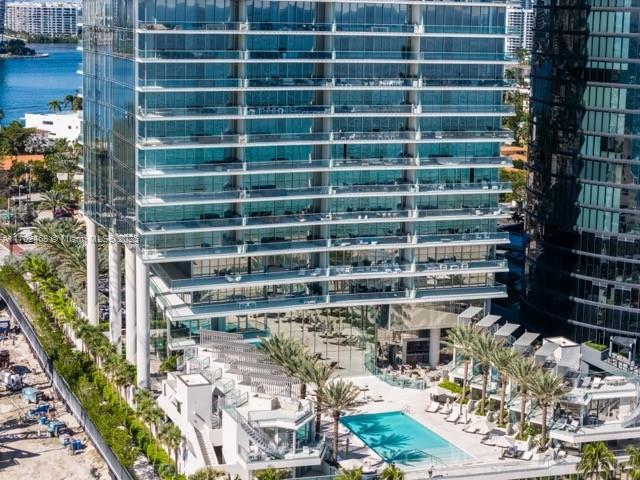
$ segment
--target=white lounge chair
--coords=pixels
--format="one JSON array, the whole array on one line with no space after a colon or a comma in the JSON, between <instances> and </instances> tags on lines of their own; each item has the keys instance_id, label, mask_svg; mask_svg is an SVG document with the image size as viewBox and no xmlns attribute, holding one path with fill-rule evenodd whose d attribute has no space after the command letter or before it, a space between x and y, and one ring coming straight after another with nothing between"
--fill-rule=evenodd
<instances>
[{"instance_id":1,"label":"white lounge chair","mask_svg":"<svg viewBox=\"0 0 640 480\"><path fill-rule=\"evenodd\" d=\"M581 387L584 388L588 388L591 384L591 377L585 377L582 381Z\"/></svg>"},{"instance_id":2,"label":"white lounge chair","mask_svg":"<svg viewBox=\"0 0 640 480\"><path fill-rule=\"evenodd\" d=\"M425 409L425 411L430 413L434 413L438 411L440 407L440 403L436 401L432 401L429 406Z\"/></svg>"},{"instance_id":3,"label":"white lounge chair","mask_svg":"<svg viewBox=\"0 0 640 480\"><path fill-rule=\"evenodd\" d=\"M451 413L452 409L452 405L450 404L445 404L442 409L440 409L439 413L446 415L448 415Z\"/></svg>"},{"instance_id":4,"label":"white lounge chair","mask_svg":"<svg viewBox=\"0 0 640 480\"><path fill-rule=\"evenodd\" d=\"M461 410L459 406L458 407L453 409L453 410L445 420L448 422L452 422L453 423L457 422L460 416Z\"/></svg>"},{"instance_id":5,"label":"white lounge chair","mask_svg":"<svg viewBox=\"0 0 640 480\"><path fill-rule=\"evenodd\" d=\"M532 459L534 454L534 450L525 451L521 458L523 460L530 460Z\"/></svg>"},{"instance_id":6,"label":"white lounge chair","mask_svg":"<svg viewBox=\"0 0 640 480\"><path fill-rule=\"evenodd\" d=\"M594 377L592 383L592 388L596 389L600 388L602 383L602 379L599 377Z\"/></svg>"}]
</instances>

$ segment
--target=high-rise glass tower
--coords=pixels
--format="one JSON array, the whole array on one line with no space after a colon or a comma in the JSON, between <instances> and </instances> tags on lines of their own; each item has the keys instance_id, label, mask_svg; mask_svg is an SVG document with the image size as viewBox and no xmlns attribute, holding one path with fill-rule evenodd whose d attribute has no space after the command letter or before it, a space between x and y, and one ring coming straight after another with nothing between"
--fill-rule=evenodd
<instances>
[{"instance_id":1,"label":"high-rise glass tower","mask_svg":"<svg viewBox=\"0 0 640 480\"><path fill-rule=\"evenodd\" d=\"M90 239L95 234L93 221L116 235L135 235L135 242L126 247L128 288L137 308L127 300L127 352L137 351L140 381L149 341L149 316L157 334L164 328L167 348L177 350L193 345L199 328L239 332L248 339L276 333L297 337L319 356L336 361L348 372L358 372L368 365L438 361L441 328L452 326L459 311L505 295L505 288L494 281L494 273L507 270L504 262L495 259L495 246L509 239L496 231L497 220L508 215L498 205L499 195L511 187L499 181L499 169L509 163L498 150L512 135L501 128L502 118L513 113L503 102L503 92L515 86L504 78L504 67L514 61L505 51L505 0L297 1L253 0L152 1L90 0L85 5L84 41L85 101L85 190ZM120 268L119 252L112 246L112 269ZM95 278L93 256L89 254L90 278ZM148 290L154 298L149 312ZM89 290L89 306L96 303Z\"/></svg>"},{"instance_id":2,"label":"high-rise glass tower","mask_svg":"<svg viewBox=\"0 0 640 480\"><path fill-rule=\"evenodd\" d=\"M544 0L538 2L532 71L532 136L530 145L527 226L531 239L527 263L528 284L525 305L527 314L554 329L565 327L578 341L593 340L608 345L611 335L638 338L640 334L640 59L639 1L635 0Z\"/></svg>"}]
</instances>

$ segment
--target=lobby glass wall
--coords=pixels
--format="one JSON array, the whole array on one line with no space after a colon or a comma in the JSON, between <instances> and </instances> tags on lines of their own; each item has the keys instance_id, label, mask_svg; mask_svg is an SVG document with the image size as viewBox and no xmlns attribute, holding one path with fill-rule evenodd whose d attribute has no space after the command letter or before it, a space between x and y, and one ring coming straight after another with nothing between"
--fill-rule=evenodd
<instances>
[{"instance_id":1,"label":"lobby glass wall","mask_svg":"<svg viewBox=\"0 0 640 480\"><path fill-rule=\"evenodd\" d=\"M537 19L533 55L532 141L530 145L527 226L531 238L527 264L528 286L525 299L526 313L549 330L563 330L579 341L593 340L608 345L610 335L640 337L640 125L639 121L640 95L638 88L638 46L639 2L614 0L569 2L562 0L544 0L537 3Z\"/></svg>"}]
</instances>

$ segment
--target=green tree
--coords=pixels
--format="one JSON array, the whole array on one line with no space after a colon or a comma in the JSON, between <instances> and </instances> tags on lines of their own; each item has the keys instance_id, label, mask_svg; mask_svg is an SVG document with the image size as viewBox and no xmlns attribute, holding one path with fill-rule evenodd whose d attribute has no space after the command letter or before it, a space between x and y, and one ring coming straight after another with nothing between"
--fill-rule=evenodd
<instances>
[{"instance_id":1,"label":"green tree","mask_svg":"<svg viewBox=\"0 0 640 480\"><path fill-rule=\"evenodd\" d=\"M340 469L339 473L335 478L335 480L361 480L363 475L363 471L361 467L349 469Z\"/></svg>"},{"instance_id":2,"label":"green tree","mask_svg":"<svg viewBox=\"0 0 640 480\"><path fill-rule=\"evenodd\" d=\"M188 480L221 480L225 475L225 473L219 470L214 469L213 467L208 466L198 470L194 473L188 476Z\"/></svg>"},{"instance_id":3,"label":"green tree","mask_svg":"<svg viewBox=\"0 0 640 480\"><path fill-rule=\"evenodd\" d=\"M469 365L472 359L472 348L473 342L477 333L475 329L471 326L463 325L458 325L450 328L444 341L445 345L453 349L456 356L459 357L463 367L463 387L460 402L464 404L467 390Z\"/></svg>"},{"instance_id":4,"label":"green tree","mask_svg":"<svg viewBox=\"0 0 640 480\"><path fill-rule=\"evenodd\" d=\"M13 156L14 161L17 161L18 155L24 152L25 144L30 135L34 134L36 129L23 127L18 121L12 121L5 127L4 127L0 133L0 144L3 150Z\"/></svg>"},{"instance_id":5,"label":"green tree","mask_svg":"<svg viewBox=\"0 0 640 480\"><path fill-rule=\"evenodd\" d=\"M18 228L15 224L11 223L2 223L0 226L0 240L4 243L8 244L9 248L10 256L13 256L14 251L14 247L18 242Z\"/></svg>"},{"instance_id":6,"label":"green tree","mask_svg":"<svg viewBox=\"0 0 640 480\"><path fill-rule=\"evenodd\" d=\"M338 444L339 422L342 412L347 409L353 407L359 395L360 391L353 383L339 379L327 384L323 389L322 396L324 405L332 411L333 425L333 450L334 460L337 461L338 451Z\"/></svg>"},{"instance_id":7,"label":"green tree","mask_svg":"<svg viewBox=\"0 0 640 480\"><path fill-rule=\"evenodd\" d=\"M320 437L322 413L325 407L323 400L323 392L327 384L335 372L336 367L319 361L315 361L308 357L303 363L302 367L309 382L315 385L314 393L314 400L316 408L315 430L316 438Z\"/></svg>"},{"instance_id":8,"label":"green tree","mask_svg":"<svg viewBox=\"0 0 640 480\"><path fill-rule=\"evenodd\" d=\"M381 473L379 477L380 480L404 480L405 476L401 469L394 465L390 464L385 467Z\"/></svg>"},{"instance_id":9,"label":"green tree","mask_svg":"<svg viewBox=\"0 0 640 480\"><path fill-rule=\"evenodd\" d=\"M481 401L479 408L479 414L484 416L488 381L491 370L494 353L501 348L502 342L498 341L492 334L479 332L474 335L473 340L470 346L471 353L481 371L482 381Z\"/></svg>"},{"instance_id":10,"label":"green tree","mask_svg":"<svg viewBox=\"0 0 640 480\"><path fill-rule=\"evenodd\" d=\"M519 385L520 407L520 419L518 435L523 435L524 431L526 415L526 406L528 398L530 381L533 376L539 369L538 365L528 358L519 356L510 364L509 371L510 376Z\"/></svg>"},{"instance_id":11,"label":"green tree","mask_svg":"<svg viewBox=\"0 0 640 480\"><path fill-rule=\"evenodd\" d=\"M54 99L55 100L50 100L47 105L48 105L49 110L54 113L60 112L62 108L62 102Z\"/></svg>"},{"instance_id":12,"label":"green tree","mask_svg":"<svg viewBox=\"0 0 640 480\"><path fill-rule=\"evenodd\" d=\"M616 461L613 454L603 442L589 443L583 446L581 459L577 467L577 472L582 475L588 476L593 479L607 479L611 478L615 470Z\"/></svg>"},{"instance_id":13,"label":"green tree","mask_svg":"<svg viewBox=\"0 0 640 480\"><path fill-rule=\"evenodd\" d=\"M267 469L260 470L255 473L256 480L286 480L289 476L289 471L285 469L275 469L270 466Z\"/></svg>"},{"instance_id":14,"label":"green tree","mask_svg":"<svg viewBox=\"0 0 640 480\"><path fill-rule=\"evenodd\" d=\"M293 338L274 335L261 341L259 345L259 349L268 355L273 362L283 368L287 375L296 377L303 381L300 394L301 398L306 398L306 388L307 378L305 370L302 367L307 356L306 349L298 342Z\"/></svg>"},{"instance_id":15,"label":"green tree","mask_svg":"<svg viewBox=\"0 0 640 480\"><path fill-rule=\"evenodd\" d=\"M52 190L44 193L42 201L40 205L43 209L48 210L52 210L54 213L59 210L66 210L71 207L72 201L66 193L58 190Z\"/></svg>"},{"instance_id":16,"label":"green tree","mask_svg":"<svg viewBox=\"0 0 640 480\"><path fill-rule=\"evenodd\" d=\"M527 171L523 169L509 168L500 169L500 182L510 182L511 184L512 192L508 193L502 194L501 201L507 202L516 201L519 205L523 203L526 197L526 189Z\"/></svg>"},{"instance_id":17,"label":"green tree","mask_svg":"<svg viewBox=\"0 0 640 480\"><path fill-rule=\"evenodd\" d=\"M625 466L628 470L628 476L630 480L640 480L640 448L631 446L626 448L627 455L629 455L629 459L625 462Z\"/></svg>"},{"instance_id":18,"label":"green tree","mask_svg":"<svg viewBox=\"0 0 640 480\"><path fill-rule=\"evenodd\" d=\"M539 369L531 376L529 383L529 390L532 397L536 399L542 410L542 425L540 446L540 450L545 450L547 443L547 417L549 408L554 408L556 403L559 398L567 393L570 389L566 387L561 379L554 375L543 371Z\"/></svg>"},{"instance_id":19,"label":"green tree","mask_svg":"<svg viewBox=\"0 0 640 480\"><path fill-rule=\"evenodd\" d=\"M498 373L498 378L500 383L501 393L500 391L499 424L504 427L506 391L509 380L509 372L511 365L518 356L513 350L505 348L497 348L493 354L491 360Z\"/></svg>"},{"instance_id":20,"label":"green tree","mask_svg":"<svg viewBox=\"0 0 640 480\"><path fill-rule=\"evenodd\" d=\"M167 448L174 454L174 460L177 469L178 463L178 449L180 448L183 439L181 431L175 424L171 423L165 423L160 430L159 435L160 440L164 443Z\"/></svg>"}]
</instances>

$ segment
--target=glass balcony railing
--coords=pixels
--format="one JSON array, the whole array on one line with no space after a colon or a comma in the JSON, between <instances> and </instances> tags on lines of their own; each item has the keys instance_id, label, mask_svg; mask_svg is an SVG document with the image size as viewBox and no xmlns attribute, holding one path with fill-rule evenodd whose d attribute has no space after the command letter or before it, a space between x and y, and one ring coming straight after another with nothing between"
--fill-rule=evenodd
<instances>
[{"instance_id":1,"label":"glass balcony railing","mask_svg":"<svg viewBox=\"0 0 640 480\"><path fill-rule=\"evenodd\" d=\"M164 283L173 291L181 290L186 291L233 288L237 287L278 283L301 283L365 278L394 278L436 275L467 274L486 272L505 271L508 267L507 260L477 260L479 261L402 264L386 264L366 266L343 266L324 268L304 269L281 271L274 271L263 273L228 273L224 275L216 276L198 277L186 279L172 279L167 276L163 276Z\"/></svg>"},{"instance_id":2,"label":"glass balcony railing","mask_svg":"<svg viewBox=\"0 0 640 480\"><path fill-rule=\"evenodd\" d=\"M462 193L502 193L510 191L510 182L475 182L471 183L406 184L390 185L384 184L366 185L324 186L300 188L287 188L257 189L253 190L243 189L214 192L163 193L159 194L139 192L138 199L141 206L148 206L167 205L178 202L201 203L226 203L230 201L236 201L247 202L264 199L273 200L281 199L331 197L367 196L426 195L432 194L443 195Z\"/></svg>"},{"instance_id":3,"label":"glass balcony railing","mask_svg":"<svg viewBox=\"0 0 640 480\"><path fill-rule=\"evenodd\" d=\"M165 165L148 165L141 167L138 172L139 178L157 178L169 176L201 176L205 174L218 175L252 173L298 170L309 171L366 169L428 169L451 168L499 168L511 165L510 159L503 157L410 157L398 158L365 158L301 160L258 162L242 162L238 160L228 159L218 162L191 164Z\"/></svg>"},{"instance_id":4,"label":"glass balcony railing","mask_svg":"<svg viewBox=\"0 0 640 480\"><path fill-rule=\"evenodd\" d=\"M195 107L181 108L155 107L151 106L147 107L139 106L139 113L144 119L157 120L162 118L187 117L247 116L272 116L305 115L315 116L365 114L369 113L386 115L391 114L413 114L418 115L422 114L443 113L511 114L515 111L513 105L420 105L406 104L404 105L311 105L289 106L273 106Z\"/></svg>"},{"instance_id":5,"label":"glass balcony railing","mask_svg":"<svg viewBox=\"0 0 640 480\"><path fill-rule=\"evenodd\" d=\"M242 228L261 228L265 226L296 226L302 224L374 223L387 222L466 219L487 216L502 216L509 215L508 211L496 207L491 208L433 209L426 209L383 211L367 210L352 212L322 213L313 213L265 216L240 216L229 218L209 218L160 222L154 221L140 222L139 229L142 234L158 234L188 231L192 232L201 231L209 231L213 229L227 229L231 227ZM208 217L210 213L202 215Z\"/></svg>"},{"instance_id":6,"label":"glass balcony railing","mask_svg":"<svg viewBox=\"0 0 640 480\"><path fill-rule=\"evenodd\" d=\"M383 304L412 301L413 302L455 299L493 298L506 296L506 288L501 285L462 285L455 287L437 287L421 289L410 289L394 291L383 291L360 293L340 293L324 295L309 295L276 297L268 300L258 299L248 299L241 301L214 303L204 305L192 306L190 314L170 310L171 320L175 321L180 319L204 317L211 315L220 315L238 312L250 313L254 311L265 311L272 310L276 311L287 310L291 308L319 308L323 306Z\"/></svg>"},{"instance_id":7,"label":"glass balcony railing","mask_svg":"<svg viewBox=\"0 0 640 480\"><path fill-rule=\"evenodd\" d=\"M136 53L139 59L184 60L233 60L307 60L311 61L324 60L367 60L373 62L382 60L443 61L503 62L510 63L518 61L514 54L502 53L464 52L412 52L408 46L403 50L384 51L378 50L363 51L351 50L329 50L325 51L313 50L193 50L143 49L138 49Z\"/></svg>"},{"instance_id":8,"label":"glass balcony railing","mask_svg":"<svg viewBox=\"0 0 640 480\"><path fill-rule=\"evenodd\" d=\"M498 130L464 131L431 131L425 132L409 130L403 131L359 132L325 132L272 134L268 133L255 133L243 134L223 133L219 135L194 135L186 136L154 137L150 135L138 137L137 142L140 147L164 147L189 145L196 146L221 145L238 145L282 143L351 142L381 142L442 140L446 139L471 141L485 139L507 140L512 139L512 131L505 129Z\"/></svg>"},{"instance_id":9,"label":"glass balcony railing","mask_svg":"<svg viewBox=\"0 0 640 480\"><path fill-rule=\"evenodd\" d=\"M318 252L330 250L350 250L392 248L410 248L430 246L439 246L443 244L488 244L509 243L509 234L504 232L491 232L489 233L454 233L443 235L420 235L356 237L282 241L272 241L261 243L241 243L233 245L224 245L214 246L204 243L196 247L155 248L147 247L143 248L143 256L147 261L203 258L219 256L244 256L254 254L268 254L286 251L291 253L300 252Z\"/></svg>"},{"instance_id":10,"label":"glass balcony railing","mask_svg":"<svg viewBox=\"0 0 640 480\"><path fill-rule=\"evenodd\" d=\"M170 21L140 21L137 28L150 32L182 31L211 32L238 32L242 33L259 32L285 32L289 31L304 32L342 32L365 33L455 33L488 34L500 34L511 33L505 27L499 26L430 25L426 25L406 23L398 24L346 23L260 22L192 22L182 21L178 22Z\"/></svg>"},{"instance_id":11,"label":"glass balcony railing","mask_svg":"<svg viewBox=\"0 0 640 480\"><path fill-rule=\"evenodd\" d=\"M168 88L269 88L298 87L302 88L325 87L329 86L338 88L357 87L373 87L380 88L403 87L453 87L476 88L517 88L517 84L514 80L497 78L498 79L422 78L405 78L399 73L398 78L311 78L307 77L267 78L162 78L139 78L139 86L150 90Z\"/></svg>"}]
</instances>

